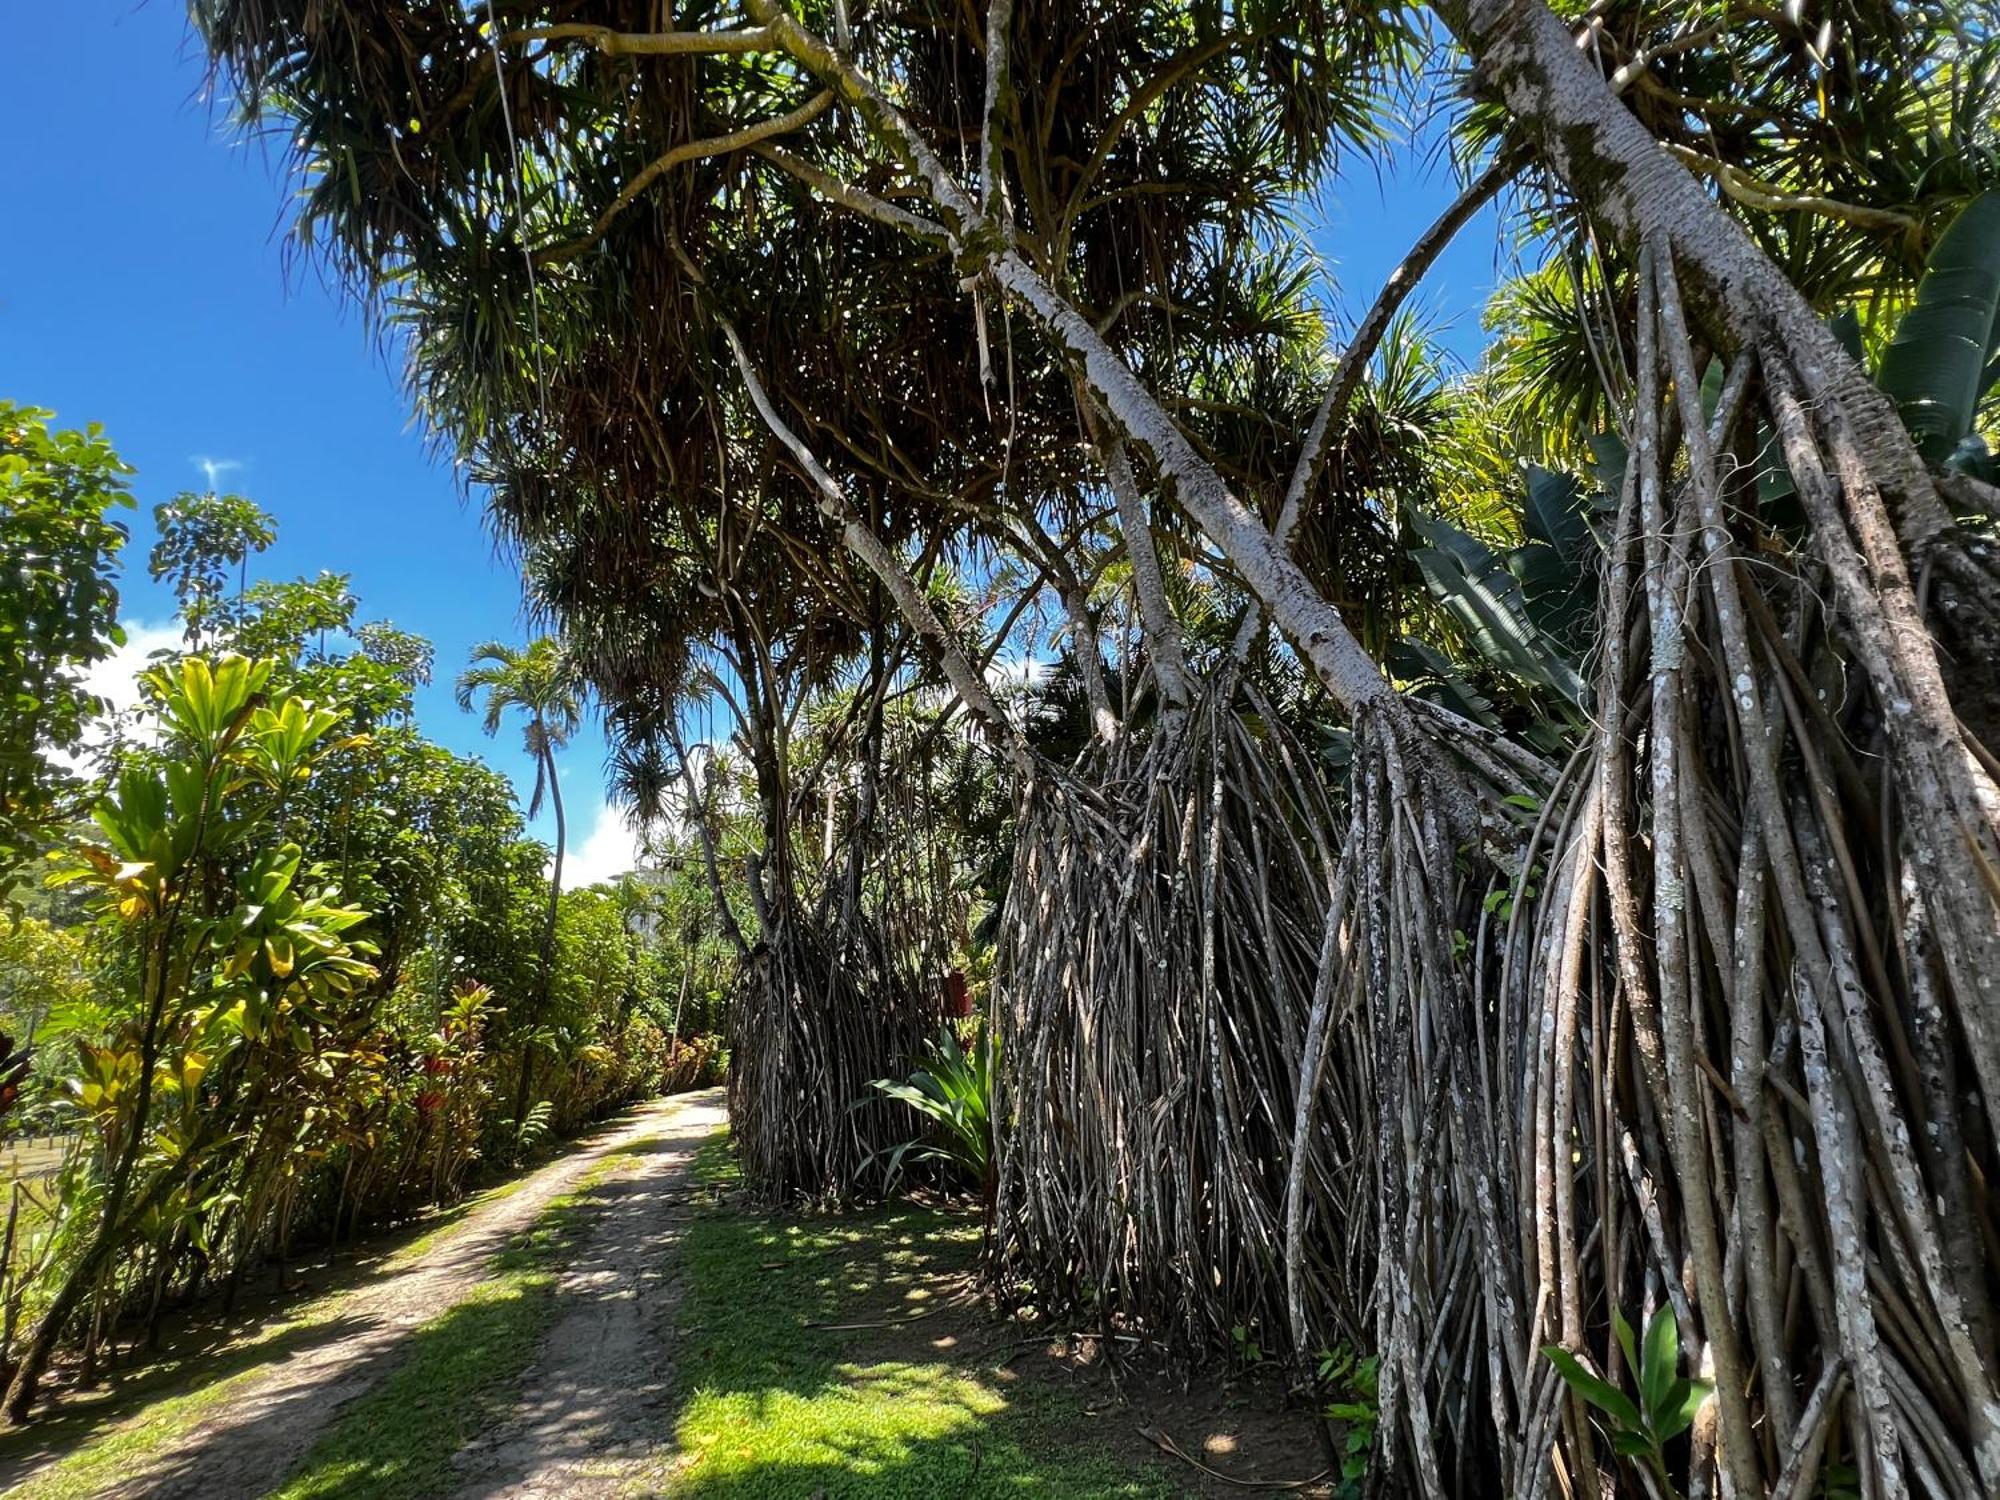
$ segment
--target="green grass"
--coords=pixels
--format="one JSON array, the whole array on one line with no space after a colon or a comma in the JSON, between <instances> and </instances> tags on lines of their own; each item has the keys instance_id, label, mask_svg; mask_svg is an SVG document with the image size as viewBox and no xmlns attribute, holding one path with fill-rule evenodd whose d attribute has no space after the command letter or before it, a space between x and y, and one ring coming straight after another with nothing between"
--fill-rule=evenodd
<instances>
[{"instance_id":1,"label":"green grass","mask_svg":"<svg viewBox=\"0 0 2000 1500\"><path fill-rule=\"evenodd\" d=\"M901 1205L870 1216L790 1222L720 1208L699 1217L685 1238L685 1286L675 1358L684 1401L676 1422L676 1456L665 1480L666 1494L687 1500L922 1499L1032 1496L1049 1500L1183 1495L1158 1465L1121 1461L1090 1442L1076 1397L1038 1382L1017 1380L963 1348L991 1331L977 1311L960 1309L889 1330L828 1329L809 1325L884 1321L922 1312L941 1280L969 1270L977 1257L978 1226L965 1215ZM724 1183L732 1170L720 1138L696 1159L697 1181Z\"/></svg>"},{"instance_id":2,"label":"green grass","mask_svg":"<svg viewBox=\"0 0 2000 1500\"><path fill-rule=\"evenodd\" d=\"M528 1172L471 1195L447 1208L436 1210L427 1217L420 1233L397 1249L384 1263L385 1270L395 1271L418 1261L450 1234L465 1219L478 1210L511 1197L526 1187L534 1178L534 1173Z\"/></svg>"},{"instance_id":3,"label":"green grass","mask_svg":"<svg viewBox=\"0 0 2000 1500\"><path fill-rule=\"evenodd\" d=\"M491 1262L493 1275L413 1336L409 1359L378 1391L343 1412L281 1494L302 1496L424 1494L449 1467L450 1452L406 1454L384 1447L410 1435L432 1445L493 1412L525 1365L552 1310L552 1270L587 1208L587 1191L632 1157L626 1151L595 1164L572 1193L550 1203L532 1226ZM210 1419L276 1362L341 1334L343 1310L353 1290L319 1296L228 1348L159 1361L125 1378L104 1399L75 1401L18 1433L0 1437L0 1458L13 1448L76 1445L59 1462L8 1494L8 1500L78 1500L102 1493ZM516 1192L531 1179L523 1176L444 1214L384 1260L374 1276L409 1264L457 1227L472 1203L490 1203ZM389 1410L383 1398L391 1388L408 1411Z\"/></svg>"},{"instance_id":4,"label":"green grass","mask_svg":"<svg viewBox=\"0 0 2000 1500\"><path fill-rule=\"evenodd\" d=\"M533 1224L490 1262L491 1274L455 1305L416 1330L399 1365L369 1392L344 1409L294 1473L270 1500L309 1500L338 1495L343 1500L384 1500L441 1494L453 1487L452 1458L470 1438L504 1420L514 1407L523 1376L553 1318L559 1270L592 1211L591 1189L634 1157L626 1150L597 1162L573 1191L550 1201Z\"/></svg>"},{"instance_id":5,"label":"green grass","mask_svg":"<svg viewBox=\"0 0 2000 1500\"><path fill-rule=\"evenodd\" d=\"M119 1387L113 1399L121 1410L136 1403L143 1409L135 1419L105 1428L95 1402L60 1409L15 1435L15 1444L0 1439L0 1458L13 1446L60 1444L73 1434L78 1447L34 1479L10 1491L8 1500L77 1500L105 1492L153 1454L176 1442L228 1403L271 1364L332 1334L348 1292L318 1297L255 1335L220 1352L159 1361Z\"/></svg>"}]
</instances>

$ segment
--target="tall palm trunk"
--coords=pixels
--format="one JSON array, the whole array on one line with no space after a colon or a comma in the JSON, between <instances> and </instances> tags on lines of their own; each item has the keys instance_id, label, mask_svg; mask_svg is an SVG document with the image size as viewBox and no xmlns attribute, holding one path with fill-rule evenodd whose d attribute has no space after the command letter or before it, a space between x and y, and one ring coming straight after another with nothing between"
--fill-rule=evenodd
<instances>
[{"instance_id":1,"label":"tall palm trunk","mask_svg":"<svg viewBox=\"0 0 2000 1500\"><path fill-rule=\"evenodd\" d=\"M545 1016L552 1002L556 939L566 846L566 815L552 750L538 720L539 755L556 825L553 860L540 966L540 1010ZM518 1124L525 1120L531 1094L533 1055L533 1042L530 1036L523 1041L514 1117Z\"/></svg>"}]
</instances>

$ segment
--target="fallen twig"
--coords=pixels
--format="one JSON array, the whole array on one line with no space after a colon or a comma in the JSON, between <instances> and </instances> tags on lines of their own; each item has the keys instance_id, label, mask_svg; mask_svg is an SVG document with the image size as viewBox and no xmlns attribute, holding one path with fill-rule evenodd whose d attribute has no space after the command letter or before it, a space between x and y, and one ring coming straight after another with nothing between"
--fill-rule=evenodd
<instances>
[{"instance_id":1,"label":"fallen twig","mask_svg":"<svg viewBox=\"0 0 2000 1500\"><path fill-rule=\"evenodd\" d=\"M1215 1481L1241 1488L1271 1490L1303 1490L1326 1479L1333 1471L1324 1470L1305 1479L1286 1481L1241 1479L1221 1472L1187 1454L1164 1430L1142 1423L1137 1429L1138 1433L1164 1452L1181 1460Z\"/></svg>"}]
</instances>

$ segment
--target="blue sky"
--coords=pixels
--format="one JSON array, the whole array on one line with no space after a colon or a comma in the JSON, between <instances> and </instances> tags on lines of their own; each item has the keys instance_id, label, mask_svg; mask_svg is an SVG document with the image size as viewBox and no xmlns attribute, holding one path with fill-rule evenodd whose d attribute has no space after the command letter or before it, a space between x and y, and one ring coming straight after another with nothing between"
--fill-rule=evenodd
<instances>
[{"instance_id":1,"label":"blue sky","mask_svg":"<svg viewBox=\"0 0 2000 1500\"><path fill-rule=\"evenodd\" d=\"M217 483L250 496L278 519L279 542L257 565L264 577L347 571L367 618L387 618L436 644L439 680L419 697L425 731L454 750L482 755L528 791L533 771L512 734L490 742L451 701L450 682L475 642L525 636L516 574L496 550L446 462L434 459L411 424L396 373L352 306L310 270L283 265L283 188L262 147L239 142L199 95L204 77L181 6L173 0L68 0L21 18L0 54L0 134L17 144L0 208L0 397L54 409L63 426L99 422L136 474L137 501L123 590L126 619L147 626L166 621L172 601L144 575L152 505L183 489L207 488L201 459L227 464ZM581 852L602 820L605 828L583 871L609 875L627 841L602 808L601 741L592 727L565 757L573 847ZM546 811L536 831L553 834Z\"/></svg>"},{"instance_id":2,"label":"blue sky","mask_svg":"<svg viewBox=\"0 0 2000 1500\"><path fill-rule=\"evenodd\" d=\"M482 754L526 791L533 774L512 736L488 742L450 700L449 682L476 641L524 636L517 580L446 464L431 457L411 423L395 369L341 293L283 257L284 187L261 147L239 142L202 96L202 65L178 0L63 0L18 18L0 55L0 137L16 143L0 208L0 397L54 409L63 426L99 422L136 473L137 515L124 588L128 622L164 624L171 602L144 574L151 505L183 489L207 488L202 461L227 465L217 483L248 495L277 517L280 542L261 561L264 576L350 572L366 618L388 618L435 641L441 679L418 700L426 733L458 751ZM1424 172L1407 156L1376 171L1366 163L1322 203L1315 242L1341 281L1366 296L1454 192L1446 172ZM1476 309L1496 277L1491 215L1465 230L1420 295L1419 303L1457 323L1450 343L1468 355L1477 345ZM569 751L564 781L580 871L613 874L630 843L602 801L601 741L593 727Z\"/></svg>"}]
</instances>

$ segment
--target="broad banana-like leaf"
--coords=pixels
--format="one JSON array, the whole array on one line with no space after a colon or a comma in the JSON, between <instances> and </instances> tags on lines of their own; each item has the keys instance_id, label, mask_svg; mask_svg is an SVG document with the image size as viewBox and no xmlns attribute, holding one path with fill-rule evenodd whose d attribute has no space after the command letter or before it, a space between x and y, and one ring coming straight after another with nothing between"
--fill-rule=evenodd
<instances>
[{"instance_id":1,"label":"broad banana-like leaf","mask_svg":"<svg viewBox=\"0 0 2000 1500\"><path fill-rule=\"evenodd\" d=\"M1526 471L1526 501L1523 514L1523 536L1529 544L1545 544L1558 552L1566 561L1581 564L1596 547L1587 518L1587 498L1580 483L1574 477L1533 464Z\"/></svg>"},{"instance_id":2,"label":"broad banana-like leaf","mask_svg":"<svg viewBox=\"0 0 2000 1500\"><path fill-rule=\"evenodd\" d=\"M1385 656L1385 666L1399 683L1412 684L1417 695L1439 703L1466 718L1494 730L1503 727L1491 701L1476 690L1443 654L1422 641L1406 637L1393 642Z\"/></svg>"},{"instance_id":3,"label":"broad banana-like leaf","mask_svg":"<svg viewBox=\"0 0 2000 1500\"><path fill-rule=\"evenodd\" d=\"M1971 429L2000 334L2000 191L1984 193L1963 209L1933 247L1913 305L1901 321L1883 357L1877 382L1897 405L1925 460L1940 465L1949 461Z\"/></svg>"},{"instance_id":4,"label":"broad banana-like leaf","mask_svg":"<svg viewBox=\"0 0 2000 1500\"><path fill-rule=\"evenodd\" d=\"M1629 458L1629 449L1623 438L1615 433L1601 433L1588 438L1588 444L1593 456L1589 468L1600 489L1593 502L1594 509L1614 517L1620 503L1625 468Z\"/></svg>"},{"instance_id":5,"label":"broad banana-like leaf","mask_svg":"<svg viewBox=\"0 0 2000 1500\"><path fill-rule=\"evenodd\" d=\"M1499 668L1522 679L1551 688L1576 705L1582 703L1585 689L1574 665L1551 638L1537 627L1520 582L1497 553L1475 538L1441 519L1415 514L1412 522L1428 546L1411 549L1410 555L1437 601L1458 620L1481 655Z\"/></svg>"},{"instance_id":6,"label":"broad banana-like leaf","mask_svg":"<svg viewBox=\"0 0 2000 1500\"><path fill-rule=\"evenodd\" d=\"M1586 516L1590 500L1582 483L1571 476L1532 465L1527 472L1523 522L1524 544L1507 554L1506 566L1519 582L1530 619L1537 629L1554 638L1566 654L1575 655L1585 646L1596 611L1599 549Z\"/></svg>"}]
</instances>

